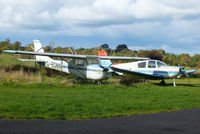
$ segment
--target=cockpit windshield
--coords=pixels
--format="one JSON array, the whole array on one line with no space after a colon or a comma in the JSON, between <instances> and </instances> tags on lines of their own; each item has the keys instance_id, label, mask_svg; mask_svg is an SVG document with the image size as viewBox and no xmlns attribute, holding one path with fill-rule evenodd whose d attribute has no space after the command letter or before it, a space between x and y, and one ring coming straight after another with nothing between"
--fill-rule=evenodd
<instances>
[{"instance_id":1,"label":"cockpit windshield","mask_svg":"<svg viewBox=\"0 0 200 134\"><path fill-rule=\"evenodd\" d=\"M157 61L157 67L160 68L162 66L168 66L164 63L159 61Z\"/></svg>"}]
</instances>

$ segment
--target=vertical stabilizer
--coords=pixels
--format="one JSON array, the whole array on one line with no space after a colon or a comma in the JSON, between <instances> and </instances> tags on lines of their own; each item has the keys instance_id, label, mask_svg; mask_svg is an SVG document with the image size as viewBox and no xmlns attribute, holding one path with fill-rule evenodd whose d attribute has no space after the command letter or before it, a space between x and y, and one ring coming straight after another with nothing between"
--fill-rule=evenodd
<instances>
[{"instance_id":1,"label":"vertical stabilizer","mask_svg":"<svg viewBox=\"0 0 200 134\"><path fill-rule=\"evenodd\" d=\"M34 50L35 52L39 52L44 53L44 47L43 49L42 45L39 40L33 40L34 46ZM47 61L54 60L50 58L51 57L45 56L40 56L36 55L36 60Z\"/></svg>"},{"instance_id":2,"label":"vertical stabilizer","mask_svg":"<svg viewBox=\"0 0 200 134\"><path fill-rule=\"evenodd\" d=\"M103 67L108 67L112 64L110 60L102 59L101 58L100 62ZM98 56L107 56L107 55L106 51L98 51Z\"/></svg>"},{"instance_id":3,"label":"vertical stabilizer","mask_svg":"<svg viewBox=\"0 0 200 134\"><path fill-rule=\"evenodd\" d=\"M98 51L98 56L107 56L107 55L106 51Z\"/></svg>"},{"instance_id":4,"label":"vertical stabilizer","mask_svg":"<svg viewBox=\"0 0 200 134\"><path fill-rule=\"evenodd\" d=\"M34 51L37 52L44 52L44 50L39 40L33 40L34 46Z\"/></svg>"}]
</instances>

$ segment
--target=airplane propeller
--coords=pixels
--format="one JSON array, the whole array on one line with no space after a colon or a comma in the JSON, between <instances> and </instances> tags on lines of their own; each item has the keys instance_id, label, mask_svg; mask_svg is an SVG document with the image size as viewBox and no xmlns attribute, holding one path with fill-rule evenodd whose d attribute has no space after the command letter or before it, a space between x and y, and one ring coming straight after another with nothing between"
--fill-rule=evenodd
<instances>
[{"instance_id":1,"label":"airplane propeller","mask_svg":"<svg viewBox=\"0 0 200 134\"><path fill-rule=\"evenodd\" d=\"M100 64L99 66L104 70L102 71L108 71L110 69L106 68Z\"/></svg>"},{"instance_id":2,"label":"airplane propeller","mask_svg":"<svg viewBox=\"0 0 200 134\"><path fill-rule=\"evenodd\" d=\"M109 67L105 67L101 65L98 65L104 70L102 71L109 72L114 72L111 68L110 70L110 65Z\"/></svg>"},{"instance_id":3,"label":"airplane propeller","mask_svg":"<svg viewBox=\"0 0 200 134\"><path fill-rule=\"evenodd\" d=\"M189 75L187 73L185 68L181 67L180 68L180 74L182 75L186 75L184 76L189 77Z\"/></svg>"},{"instance_id":4,"label":"airplane propeller","mask_svg":"<svg viewBox=\"0 0 200 134\"><path fill-rule=\"evenodd\" d=\"M190 83L190 78L189 73L188 75L185 68L180 66L180 64L177 65L180 67L179 73L180 71L180 75L177 77L179 78L183 75L185 75L188 79L189 77L189 85Z\"/></svg>"}]
</instances>

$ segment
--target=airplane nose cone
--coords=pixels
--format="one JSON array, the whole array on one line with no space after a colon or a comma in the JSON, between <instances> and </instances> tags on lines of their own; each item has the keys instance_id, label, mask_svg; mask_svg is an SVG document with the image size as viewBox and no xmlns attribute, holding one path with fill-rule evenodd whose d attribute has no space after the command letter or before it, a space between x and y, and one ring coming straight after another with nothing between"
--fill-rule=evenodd
<instances>
[{"instance_id":1,"label":"airplane nose cone","mask_svg":"<svg viewBox=\"0 0 200 134\"><path fill-rule=\"evenodd\" d=\"M186 69L182 67L181 66L179 70L180 74L187 76L185 77L189 77L190 76L186 73Z\"/></svg>"},{"instance_id":2,"label":"airplane nose cone","mask_svg":"<svg viewBox=\"0 0 200 134\"><path fill-rule=\"evenodd\" d=\"M185 68L181 67L180 66L179 72L185 72L186 71Z\"/></svg>"}]
</instances>

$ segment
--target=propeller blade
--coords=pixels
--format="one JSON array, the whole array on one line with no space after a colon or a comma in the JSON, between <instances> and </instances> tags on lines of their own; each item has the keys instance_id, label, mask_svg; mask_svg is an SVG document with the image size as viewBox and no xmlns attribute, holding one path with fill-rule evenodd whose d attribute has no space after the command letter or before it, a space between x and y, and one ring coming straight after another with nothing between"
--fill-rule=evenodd
<instances>
[{"instance_id":1,"label":"propeller blade","mask_svg":"<svg viewBox=\"0 0 200 134\"><path fill-rule=\"evenodd\" d=\"M187 73L185 68L181 67L180 68L180 75L178 77L179 79L182 75L186 75L184 76L189 77L189 74ZM179 64L178 63L178 65L179 65Z\"/></svg>"},{"instance_id":2,"label":"propeller blade","mask_svg":"<svg viewBox=\"0 0 200 134\"><path fill-rule=\"evenodd\" d=\"M187 77L189 77L189 75L185 72L187 71L184 71L184 75Z\"/></svg>"}]
</instances>

